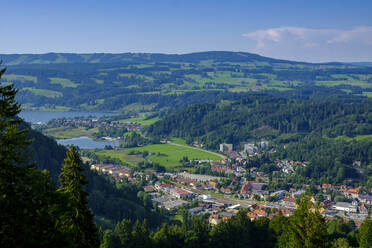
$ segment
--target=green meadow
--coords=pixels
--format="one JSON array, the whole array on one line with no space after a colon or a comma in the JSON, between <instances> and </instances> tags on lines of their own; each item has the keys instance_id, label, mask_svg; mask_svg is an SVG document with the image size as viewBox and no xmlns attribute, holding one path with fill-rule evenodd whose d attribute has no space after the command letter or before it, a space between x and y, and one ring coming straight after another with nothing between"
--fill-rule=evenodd
<instances>
[{"instance_id":1,"label":"green meadow","mask_svg":"<svg viewBox=\"0 0 372 248\"><path fill-rule=\"evenodd\" d=\"M166 167L174 167L179 165L183 157L187 156L189 160L196 159L221 160L222 159L218 156L204 151L191 148L178 146L170 144L152 144L154 145L149 145L141 147L134 148L130 148L127 150L142 151L140 152L147 151L153 155L147 157L152 161Z\"/></svg>"},{"instance_id":2,"label":"green meadow","mask_svg":"<svg viewBox=\"0 0 372 248\"><path fill-rule=\"evenodd\" d=\"M36 83L37 83L37 77L33 76L25 75L7 74L6 74L2 77L5 79L10 82L13 81L26 82L30 81Z\"/></svg>"},{"instance_id":3,"label":"green meadow","mask_svg":"<svg viewBox=\"0 0 372 248\"><path fill-rule=\"evenodd\" d=\"M50 79L49 77L51 84L59 84L63 87L66 87L75 88L79 85L75 83L70 80L65 78L51 77Z\"/></svg>"},{"instance_id":4,"label":"green meadow","mask_svg":"<svg viewBox=\"0 0 372 248\"><path fill-rule=\"evenodd\" d=\"M25 90L29 91L38 96L44 96L50 98L56 98L61 97L64 95L60 92L59 92L51 90L41 89L32 88L26 87L28 88L24 88L21 90Z\"/></svg>"},{"instance_id":5,"label":"green meadow","mask_svg":"<svg viewBox=\"0 0 372 248\"><path fill-rule=\"evenodd\" d=\"M80 127L75 128L67 127L57 127L59 128L54 128L46 129L44 132L46 135L54 137L58 139L62 139L73 138L77 137L84 136L92 137L93 133L98 132L98 128L84 129L86 128Z\"/></svg>"},{"instance_id":6,"label":"green meadow","mask_svg":"<svg viewBox=\"0 0 372 248\"><path fill-rule=\"evenodd\" d=\"M125 119L119 121L120 123L129 122L133 122L146 126L146 125L150 125L156 122L161 119L159 117L155 117L150 119L146 119L146 117L144 116L142 117L136 117Z\"/></svg>"},{"instance_id":7,"label":"green meadow","mask_svg":"<svg viewBox=\"0 0 372 248\"><path fill-rule=\"evenodd\" d=\"M358 135L354 137L340 136L339 136L334 139L339 140L351 141L354 140L359 141L368 140L372 141L372 134L368 135Z\"/></svg>"},{"instance_id":8,"label":"green meadow","mask_svg":"<svg viewBox=\"0 0 372 248\"><path fill-rule=\"evenodd\" d=\"M142 158L141 155L130 155L130 150L128 149L120 149L116 150L101 150L95 153L98 157L103 156L120 159L123 162L128 164L132 166L136 166L139 162L145 161L146 160Z\"/></svg>"}]
</instances>

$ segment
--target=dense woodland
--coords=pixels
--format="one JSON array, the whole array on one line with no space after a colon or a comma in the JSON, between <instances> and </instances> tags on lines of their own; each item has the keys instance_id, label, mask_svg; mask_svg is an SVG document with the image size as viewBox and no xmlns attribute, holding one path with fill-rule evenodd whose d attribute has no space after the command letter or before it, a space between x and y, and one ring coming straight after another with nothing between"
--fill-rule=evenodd
<instances>
[{"instance_id":1,"label":"dense woodland","mask_svg":"<svg viewBox=\"0 0 372 248\"><path fill-rule=\"evenodd\" d=\"M161 223L163 217L153 209L153 205L148 198L138 197L138 193L142 188L142 184L140 180L138 184L118 183L96 172L90 170L88 166L82 165L84 169L83 173L87 180L87 183L84 188L89 195L89 206L97 217L97 221L102 221L102 225L110 226L124 218L134 221L138 219L142 220L146 218L150 220L149 223L150 226L155 226ZM47 137L36 131L28 130L28 137L33 140L28 149L28 153L40 170L47 170L50 174L53 180L57 182L61 171L61 167L67 151L65 147L57 144L53 139Z\"/></svg>"},{"instance_id":2,"label":"dense woodland","mask_svg":"<svg viewBox=\"0 0 372 248\"><path fill-rule=\"evenodd\" d=\"M366 166L372 162L372 142L369 136L372 132L372 100L351 103L329 102L318 102L261 96L251 96L237 101L222 101L218 103L206 103L192 105L166 117L149 127L147 131L149 135L157 137L184 137L189 143L196 140L200 143L204 143L208 149L218 149L219 143L233 143L237 150L242 150L241 144L250 141L256 142L262 140L269 140L277 151L271 157L275 158L290 159L300 161L309 161L311 165L298 172L305 178L311 178L318 182L324 182L340 183L349 178L358 178L365 182L371 183L368 170L363 176L359 175L350 167L354 160L360 161Z\"/></svg>"}]
</instances>

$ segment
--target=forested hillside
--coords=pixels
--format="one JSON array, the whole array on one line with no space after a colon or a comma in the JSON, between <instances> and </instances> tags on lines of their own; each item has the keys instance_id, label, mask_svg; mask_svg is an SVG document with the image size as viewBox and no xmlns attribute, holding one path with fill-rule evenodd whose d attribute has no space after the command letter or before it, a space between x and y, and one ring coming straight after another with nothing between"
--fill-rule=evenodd
<instances>
[{"instance_id":1,"label":"forested hillside","mask_svg":"<svg viewBox=\"0 0 372 248\"><path fill-rule=\"evenodd\" d=\"M17 96L18 101L23 104L23 108L33 109L74 110L106 110L114 111L138 108L144 111L152 111L183 106L194 103L209 101L217 96L224 99L235 99L241 95L249 95L257 92L276 95L306 98L314 98L321 100L330 98L348 100L371 97L372 88L372 68L368 67L335 63L314 64L272 59L249 53L227 52L204 52L180 55L150 54L66 54L18 55L0 55L9 72L1 79L5 82L13 82L20 91Z\"/></svg>"},{"instance_id":2,"label":"forested hillside","mask_svg":"<svg viewBox=\"0 0 372 248\"><path fill-rule=\"evenodd\" d=\"M149 127L148 132L152 135L165 135L188 138L187 137L197 138L206 143L207 147L216 149L219 143L227 142L228 143L238 144L250 139L271 138L285 139L283 134L295 134L299 137L303 136L312 132L318 132L329 138L335 138L339 136L356 137L354 136L369 134L372 132L372 101L368 100L354 103L346 103L332 102L318 103L263 96L251 96L234 102L224 101L217 103L206 103L193 105L168 116Z\"/></svg>"},{"instance_id":3,"label":"forested hillside","mask_svg":"<svg viewBox=\"0 0 372 248\"><path fill-rule=\"evenodd\" d=\"M138 192L141 190L141 184L137 185L126 183L118 184L104 176L97 173L84 166L84 174L88 182L85 189L89 195L89 206L97 217L105 219L105 223L111 225L125 218L134 221L138 219L142 220L146 218L150 220L149 223L152 226L159 224L162 220L161 216L153 210L152 203L147 199L137 197ZM61 172L63 162L66 156L67 151L65 147L57 144L56 141L34 130L28 130L28 136L32 141L28 149L29 154L31 159L27 161L33 163L40 169L48 171L56 183Z\"/></svg>"},{"instance_id":4,"label":"forested hillside","mask_svg":"<svg viewBox=\"0 0 372 248\"><path fill-rule=\"evenodd\" d=\"M71 147L68 153L65 147L59 145L53 140L33 130L18 117L21 108L15 100L16 90L13 85L0 86L0 132L0 157L1 161L0 172L0 190L2 194L0 201L0 247L98 247L100 241L98 235L96 224L92 221L95 215L96 221L110 227L124 218L135 220L149 219L150 226L157 226L162 220L161 215L154 210L152 205L146 197L141 198L137 194L142 185L133 185L128 183L116 184L103 176L91 171L89 167L83 164L75 147ZM0 77L5 72L4 68L0 73Z\"/></svg>"},{"instance_id":5,"label":"forested hillside","mask_svg":"<svg viewBox=\"0 0 372 248\"><path fill-rule=\"evenodd\" d=\"M220 143L233 143L238 150L242 143L252 141L268 140L274 145L277 152L273 155L279 158L303 161L310 161L311 165L302 171L301 175L308 178L322 179L340 183L349 177L356 176L354 171L348 167L357 159L365 165L369 165L372 160L372 100L351 103L329 102L318 103L314 102L259 96L251 96L235 102L224 101L215 104L211 103L197 104L183 109L161 120L149 127L147 131L149 135L164 137L183 137L190 143L195 140L211 149L217 149Z\"/></svg>"}]
</instances>

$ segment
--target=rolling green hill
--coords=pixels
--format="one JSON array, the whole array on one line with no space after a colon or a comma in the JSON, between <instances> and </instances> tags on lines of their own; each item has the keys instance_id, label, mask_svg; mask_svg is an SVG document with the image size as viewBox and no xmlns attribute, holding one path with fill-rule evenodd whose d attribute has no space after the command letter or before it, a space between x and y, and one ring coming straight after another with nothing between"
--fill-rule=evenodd
<instances>
[{"instance_id":1,"label":"rolling green hill","mask_svg":"<svg viewBox=\"0 0 372 248\"><path fill-rule=\"evenodd\" d=\"M207 52L201 52L186 54L170 54L148 53L123 53L119 54L103 53L84 54L64 53L31 54L9 54L0 55L3 59L5 65L37 64L50 64L73 63L126 63L131 62L136 63L159 62L178 62L199 63L204 61L209 62L255 62L290 63L298 63L282 60L274 59L250 53L242 52L216 51L211 51ZM309 63L300 63L304 65Z\"/></svg>"},{"instance_id":2,"label":"rolling green hill","mask_svg":"<svg viewBox=\"0 0 372 248\"><path fill-rule=\"evenodd\" d=\"M239 52L217 52L213 51L178 55L174 54L125 53L121 54L63 54L55 53L36 55L29 54L13 55L0 55L4 65L8 67L7 74L1 81L6 82L12 82L21 90L18 95L19 102L23 104L24 108L57 109L64 107L76 110L108 110L117 111L136 105L144 111L150 111L183 106L193 103L210 101L216 99L237 99L244 95L261 94L267 94L321 100L332 98L350 101L370 97L372 90L372 68L350 64L332 63L315 64L274 59L260 56L255 54Z\"/></svg>"}]
</instances>

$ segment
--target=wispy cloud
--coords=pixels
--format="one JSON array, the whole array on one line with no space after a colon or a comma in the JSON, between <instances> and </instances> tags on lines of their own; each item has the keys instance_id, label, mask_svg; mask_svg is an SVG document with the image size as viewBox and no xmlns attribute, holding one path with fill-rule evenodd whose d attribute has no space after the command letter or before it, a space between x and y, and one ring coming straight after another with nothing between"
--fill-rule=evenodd
<instances>
[{"instance_id":1,"label":"wispy cloud","mask_svg":"<svg viewBox=\"0 0 372 248\"><path fill-rule=\"evenodd\" d=\"M328 41L329 44L336 43L345 43L355 41L366 44L372 46L372 26L365 26L363 27L357 27L351 30L339 31L337 33L333 39L329 40Z\"/></svg>"},{"instance_id":2,"label":"wispy cloud","mask_svg":"<svg viewBox=\"0 0 372 248\"><path fill-rule=\"evenodd\" d=\"M291 26L266 29L243 34L243 36L255 41L254 51L269 56L271 52L275 52L270 56L275 56L275 54L283 54L283 52L290 52L286 56L291 56L295 59L314 60L322 60L324 61L337 59L338 60L344 60L367 59L372 60L372 26L368 26L356 27L350 30L332 29L315 29ZM350 58L349 54L353 54L354 50L354 56Z\"/></svg>"}]
</instances>

